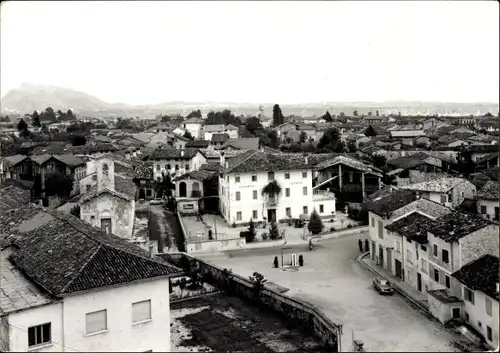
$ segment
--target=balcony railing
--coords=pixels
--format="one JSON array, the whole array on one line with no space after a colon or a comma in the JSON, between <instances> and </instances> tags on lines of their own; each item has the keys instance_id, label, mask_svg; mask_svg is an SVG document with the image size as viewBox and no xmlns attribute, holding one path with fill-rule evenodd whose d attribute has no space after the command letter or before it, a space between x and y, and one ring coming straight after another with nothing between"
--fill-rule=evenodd
<instances>
[{"instance_id":1,"label":"balcony railing","mask_svg":"<svg viewBox=\"0 0 500 353\"><path fill-rule=\"evenodd\" d=\"M329 191L323 190L314 190L313 193L313 201L322 200L335 200L335 193Z\"/></svg>"}]
</instances>

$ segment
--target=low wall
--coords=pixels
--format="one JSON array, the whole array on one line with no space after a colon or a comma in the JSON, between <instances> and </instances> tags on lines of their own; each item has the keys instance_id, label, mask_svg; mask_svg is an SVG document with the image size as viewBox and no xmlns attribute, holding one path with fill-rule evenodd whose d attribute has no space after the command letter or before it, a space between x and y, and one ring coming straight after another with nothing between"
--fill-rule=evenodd
<instances>
[{"instance_id":1,"label":"low wall","mask_svg":"<svg viewBox=\"0 0 500 353\"><path fill-rule=\"evenodd\" d=\"M211 240L190 242L186 241L186 253L192 253L211 252L241 249L245 248L246 242L245 238L232 238L234 239L220 240Z\"/></svg>"},{"instance_id":2,"label":"low wall","mask_svg":"<svg viewBox=\"0 0 500 353\"><path fill-rule=\"evenodd\" d=\"M283 295L272 289L266 286L260 293L258 300L259 305L264 305L284 316L294 323L303 327L311 332L326 344L332 347L332 352L337 352L341 351L341 345L342 325L335 324L313 305L304 301ZM215 265L206 262L183 253L177 254L162 254L158 256L174 265L179 266L186 270L189 262L194 262L198 264L202 273L207 281L219 287L225 289L231 294L247 300L254 301L253 286L252 282L248 279L233 273L227 277L224 273L223 269Z\"/></svg>"},{"instance_id":3,"label":"low wall","mask_svg":"<svg viewBox=\"0 0 500 353\"><path fill-rule=\"evenodd\" d=\"M342 237L352 235L357 235L367 233L369 232L369 227L367 226L357 226L359 227L347 228L333 232L324 233L316 236L312 236L313 239L318 238L325 239L329 239Z\"/></svg>"}]
</instances>

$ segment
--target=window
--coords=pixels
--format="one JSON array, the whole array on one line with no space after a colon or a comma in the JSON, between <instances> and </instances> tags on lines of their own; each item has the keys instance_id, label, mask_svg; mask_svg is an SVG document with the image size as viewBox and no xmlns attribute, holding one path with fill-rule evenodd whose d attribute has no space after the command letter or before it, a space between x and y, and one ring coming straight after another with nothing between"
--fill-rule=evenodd
<instances>
[{"instance_id":1,"label":"window","mask_svg":"<svg viewBox=\"0 0 500 353\"><path fill-rule=\"evenodd\" d=\"M107 329L107 311L105 310L101 310L99 311L88 313L86 315L86 334L90 334L100 332L106 331Z\"/></svg>"},{"instance_id":2,"label":"window","mask_svg":"<svg viewBox=\"0 0 500 353\"><path fill-rule=\"evenodd\" d=\"M480 212L481 214L485 214L487 213L487 209L486 206L482 205L480 207Z\"/></svg>"},{"instance_id":3,"label":"window","mask_svg":"<svg viewBox=\"0 0 500 353\"><path fill-rule=\"evenodd\" d=\"M469 319L469 315L466 311L464 314L465 320L467 322L469 322L470 318Z\"/></svg>"},{"instance_id":4,"label":"window","mask_svg":"<svg viewBox=\"0 0 500 353\"><path fill-rule=\"evenodd\" d=\"M285 173L285 179L290 179L290 173Z\"/></svg>"},{"instance_id":5,"label":"window","mask_svg":"<svg viewBox=\"0 0 500 353\"><path fill-rule=\"evenodd\" d=\"M91 185L86 185L86 192L89 192L91 188Z\"/></svg>"},{"instance_id":6,"label":"window","mask_svg":"<svg viewBox=\"0 0 500 353\"><path fill-rule=\"evenodd\" d=\"M436 244L433 244L433 256L436 257L438 256L438 248Z\"/></svg>"},{"instance_id":7,"label":"window","mask_svg":"<svg viewBox=\"0 0 500 353\"><path fill-rule=\"evenodd\" d=\"M268 172L268 180L270 181L274 180L274 172Z\"/></svg>"},{"instance_id":8,"label":"window","mask_svg":"<svg viewBox=\"0 0 500 353\"><path fill-rule=\"evenodd\" d=\"M303 208L303 214L308 214L308 208L309 207L305 206Z\"/></svg>"},{"instance_id":9,"label":"window","mask_svg":"<svg viewBox=\"0 0 500 353\"><path fill-rule=\"evenodd\" d=\"M156 166L156 170L159 171L160 171L160 166L158 163Z\"/></svg>"},{"instance_id":10,"label":"window","mask_svg":"<svg viewBox=\"0 0 500 353\"><path fill-rule=\"evenodd\" d=\"M252 182L256 182L257 180L257 175L252 175Z\"/></svg>"},{"instance_id":11,"label":"window","mask_svg":"<svg viewBox=\"0 0 500 353\"><path fill-rule=\"evenodd\" d=\"M441 204L445 204L447 199L446 196L447 195L441 195L440 198Z\"/></svg>"},{"instance_id":12,"label":"window","mask_svg":"<svg viewBox=\"0 0 500 353\"><path fill-rule=\"evenodd\" d=\"M486 297L485 300L485 307L487 315L491 317L492 315L492 302L490 298Z\"/></svg>"},{"instance_id":13,"label":"window","mask_svg":"<svg viewBox=\"0 0 500 353\"><path fill-rule=\"evenodd\" d=\"M434 281L439 283L439 271L438 269L434 269Z\"/></svg>"},{"instance_id":14,"label":"window","mask_svg":"<svg viewBox=\"0 0 500 353\"><path fill-rule=\"evenodd\" d=\"M302 178L307 178L307 172L302 172Z\"/></svg>"},{"instance_id":15,"label":"window","mask_svg":"<svg viewBox=\"0 0 500 353\"><path fill-rule=\"evenodd\" d=\"M474 304L474 292L469 289L465 287L464 288L464 299L468 301L472 304Z\"/></svg>"},{"instance_id":16,"label":"window","mask_svg":"<svg viewBox=\"0 0 500 353\"><path fill-rule=\"evenodd\" d=\"M303 187L303 195L306 196L307 196L307 187Z\"/></svg>"},{"instance_id":17,"label":"window","mask_svg":"<svg viewBox=\"0 0 500 353\"><path fill-rule=\"evenodd\" d=\"M498 221L500 220L500 209L499 207L495 207L495 220Z\"/></svg>"},{"instance_id":18,"label":"window","mask_svg":"<svg viewBox=\"0 0 500 353\"><path fill-rule=\"evenodd\" d=\"M185 166L185 170L188 171L190 167L189 168L189 164L186 164Z\"/></svg>"},{"instance_id":19,"label":"window","mask_svg":"<svg viewBox=\"0 0 500 353\"><path fill-rule=\"evenodd\" d=\"M428 267L427 261L423 258L421 258L421 271L426 274L428 273L428 270L427 265Z\"/></svg>"},{"instance_id":20,"label":"window","mask_svg":"<svg viewBox=\"0 0 500 353\"><path fill-rule=\"evenodd\" d=\"M289 217L291 217L291 209L292 208L288 207L286 209L286 215Z\"/></svg>"},{"instance_id":21,"label":"window","mask_svg":"<svg viewBox=\"0 0 500 353\"><path fill-rule=\"evenodd\" d=\"M166 169L168 172L171 168L171 165L169 164L166 165Z\"/></svg>"},{"instance_id":22,"label":"window","mask_svg":"<svg viewBox=\"0 0 500 353\"><path fill-rule=\"evenodd\" d=\"M253 190L253 199L256 200L257 200L258 197L257 192L256 190Z\"/></svg>"},{"instance_id":23,"label":"window","mask_svg":"<svg viewBox=\"0 0 500 353\"><path fill-rule=\"evenodd\" d=\"M378 223L378 237L381 239L383 239L383 225L382 221L379 220Z\"/></svg>"},{"instance_id":24,"label":"window","mask_svg":"<svg viewBox=\"0 0 500 353\"><path fill-rule=\"evenodd\" d=\"M285 195L286 197L290 197L290 188L286 188L285 191Z\"/></svg>"},{"instance_id":25,"label":"window","mask_svg":"<svg viewBox=\"0 0 500 353\"><path fill-rule=\"evenodd\" d=\"M451 288L450 281L450 277L447 275L445 275L445 286L450 289Z\"/></svg>"},{"instance_id":26,"label":"window","mask_svg":"<svg viewBox=\"0 0 500 353\"><path fill-rule=\"evenodd\" d=\"M222 195L225 196L225 189L223 185L222 188Z\"/></svg>"},{"instance_id":27,"label":"window","mask_svg":"<svg viewBox=\"0 0 500 353\"><path fill-rule=\"evenodd\" d=\"M324 205L319 205L319 211L320 213L324 213Z\"/></svg>"},{"instance_id":28,"label":"window","mask_svg":"<svg viewBox=\"0 0 500 353\"><path fill-rule=\"evenodd\" d=\"M371 217L371 226L374 227L375 225L374 217Z\"/></svg>"},{"instance_id":29,"label":"window","mask_svg":"<svg viewBox=\"0 0 500 353\"><path fill-rule=\"evenodd\" d=\"M452 202L452 194L448 194L448 202Z\"/></svg>"},{"instance_id":30,"label":"window","mask_svg":"<svg viewBox=\"0 0 500 353\"><path fill-rule=\"evenodd\" d=\"M241 197L241 195L239 191L237 191L236 194L236 201L240 201Z\"/></svg>"},{"instance_id":31,"label":"window","mask_svg":"<svg viewBox=\"0 0 500 353\"><path fill-rule=\"evenodd\" d=\"M411 262L412 258L412 254L410 250L408 248L407 251L406 256L407 262Z\"/></svg>"},{"instance_id":32,"label":"window","mask_svg":"<svg viewBox=\"0 0 500 353\"><path fill-rule=\"evenodd\" d=\"M406 239L408 243L411 243L412 242L411 239L407 238Z\"/></svg>"},{"instance_id":33,"label":"window","mask_svg":"<svg viewBox=\"0 0 500 353\"><path fill-rule=\"evenodd\" d=\"M487 339L488 341L492 341L492 330L490 326L487 326Z\"/></svg>"},{"instance_id":34,"label":"window","mask_svg":"<svg viewBox=\"0 0 500 353\"><path fill-rule=\"evenodd\" d=\"M445 263L449 263L449 254L447 250L443 249L442 252L442 261Z\"/></svg>"},{"instance_id":35,"label":"window","mask_svg":"<svg viewBox=\"0 0 500 353\"><path fill-rule=\"evenodd\" d=\"M239 211L237 213L237 220L240 221L242 220L242 213L243 212Z\"/></svg>"},{"instance_id":36,"label":"window","mask_svg":"<svg viewBox=\"0 0 500 353\"><path fill-rule=\"evenodd\" d=\"M395 244L396 252L401 252L401 242L397 240L396 239Z\"/></svg>"},{"instance_id":37,"label":"window","mask_svg":"<svg viewBox=\"0 0 500 353\"><path fill-rule=\"evenodd\" d=\"M235 183L240 183L240 176L235 176Z\"/></svg>"},{"instance_id":38,"label":"window","mask_svg":"<svg viewBox=\"0 0 500 353\"><path fill-rule=\"evenodd\" d=\"M253 210L252 213L252 217L253 219L257 219L258 217L257 210Z\"/></svg>"},{"instance_id":39,"label":"window","mask_svg":"<svg viewBox=\"0 0 500 353\"><path fill-rule=\"evenodd\" d=\"M132 323L138 323L146 321L151 320L152 316L151 315L151 300L144 300L146 301L137 302L132 304Z\"/></svg>"},{"instance_id":40,"label":"window","mask_svg":"<svg viewBox=\"0 0 500 353\"><path fill-rule=\"evenodd\" d=\"M423 245L420 246L420 247L422 251L426 252L427 251L427 247Z\"/></svg>"},{"instance_id":41,"label":"window","mask_svg":"<svg viewBox=\"0 0 500 353\"><path fill-rule=\"evenodd\" d=\"M46 323L41 325L29 327L28 330L28 346L30 347L43 344L50 343L51 341L51 323Z\"/></svg>"}]
</instances>

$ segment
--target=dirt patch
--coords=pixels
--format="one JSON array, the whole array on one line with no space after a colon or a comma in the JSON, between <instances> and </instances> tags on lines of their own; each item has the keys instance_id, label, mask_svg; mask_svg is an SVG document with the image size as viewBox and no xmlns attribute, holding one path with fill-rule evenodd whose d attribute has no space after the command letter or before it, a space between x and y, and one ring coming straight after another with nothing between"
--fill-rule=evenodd
<instances>
[{"instance_id":1,"label":"dirt patch","mask_svg":"<svg viewBox=\"0 0 500 353\"><path fill-rule=\"evenodd\" d=\"M253 306L236 297L226 297L222 295L190 300L186 302L172 305L172 316L175 327L182 327L190 332L176 342L173 339L172 350L177 351L195 350L226 351L265 352L330 352L331 348L324 345L313 337L311 333L292 326L275 313L266 309ZM182 315L177 313L182 310L186 311Z\"/></svg>"}]
</instances>

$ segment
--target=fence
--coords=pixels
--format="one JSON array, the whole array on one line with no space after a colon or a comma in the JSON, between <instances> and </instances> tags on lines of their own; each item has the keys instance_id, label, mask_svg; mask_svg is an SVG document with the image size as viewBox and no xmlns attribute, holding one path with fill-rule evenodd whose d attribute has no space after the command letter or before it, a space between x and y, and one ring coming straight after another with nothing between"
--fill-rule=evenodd
<instances>
[{"instance_id":1,"label":"fence","mask_svg":"<svg viewBox=\"0 0 500 353\"><path fill-rule=\"evenodd\" d=\"M190 266L194 264L198 265L206 281L220 288L226 289L229 293L247 300L256 301L277 312L296 324L301 326L309 330L318 338L331 347L334 352L341 352L341 345L342 325L335 324L314 306L310 303L283 295L272 289L265 287L256 299L253 284L250 280L236 274L227 275L224 270L215 265L206 262L183 253L172 254L158 254L159 257L167 261L188 271Z\"/></svg>"}]
</instances>

